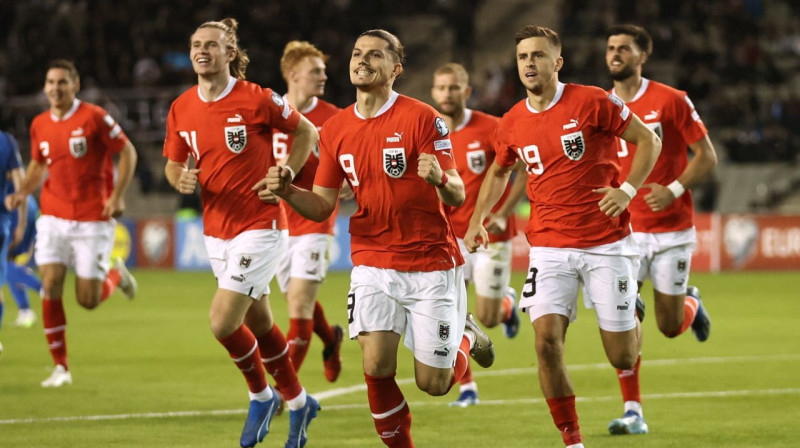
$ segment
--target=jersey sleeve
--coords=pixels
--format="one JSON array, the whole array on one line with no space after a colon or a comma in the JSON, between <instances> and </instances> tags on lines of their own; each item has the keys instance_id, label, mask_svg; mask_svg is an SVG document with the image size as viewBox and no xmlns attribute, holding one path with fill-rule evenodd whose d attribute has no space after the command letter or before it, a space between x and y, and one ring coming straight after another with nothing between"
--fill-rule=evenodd
<instances>
[{"instance_id":1,"label":"jersey sleeve","mask_svg":"<svg viewBox=\"0 0 800 448\"><path fill-rule=\"evenodd\" d=\"M7 168L8 166L8 172L23 167L22 163L18 145L16 139L9 133L3 131L3 136L4 136L8 144L9 149L8 154L9 158Z\"/></svg>"},{"instance_id":2,"label":"jersey sleeve","mask_svg":"<svg viewBox=\"0 0 800 448\"><path fill-rule=\"evenodd\" d=\"M626 104L618 97L612 93L607 93L599 89L597 89L605 98L599 97L595 102L587 102L587 104L595 104L597 108L598 127L607 132L618 137L622 135L632 120L632 113Z\"/></svg>"},{"instance_id":3,"label":"jersey sleeve","mask_svg":"<svg viewBox=\"0 0 800 448\"><path fill-rule=\"evenodd\" d=\"M180 136L176 129L176 117L175 104L174 102L170 109L167 119L167 128L163 151L163 155L169 160L180 163L185 163L188 159L190 155L191 149L185 139Z\"/></svg>"},{"instance_id":4,"label":"jersey sleeve","mask_svg":"<svg viewBox=\"0 0 800 448\"><path fill-rule=\"evenodd\" d=\"M31 159L41 164L46 164L46 158L42 153L40 149L40 138L37 131L38 127L38 120L34 119L33 123L31 124L29 132L30 138L30 143Z\"/></svg>"},{"instance_id":5,"label":"jersey sleeve","mask_svg":"<svg viewBox=\"0 0 800 448\"><path fill-rule=\"evenodd\" d=\"M284 100L282 96L268 88L263 89L264 96L261 107L268 118L268 123L269 127L279 130L287 134L293 134L297 127L300 120L300 114Z\"/></svg>"},{"instance_id":6,"label":"jersey sleeve","mask_svg":"<svg viewBox=\"0 0 800 448\"><path fill-rule=\"evenodd\" d=\"M705 126L688 95L680 91L680 95L675 100L675 114L676 120L675 124L678 130L687 144L695 143L708 133Z\"/></svg>"},{"instance_id":7,"label":"jersey sleeve","mask_svg":"<svg viewBox=\"0 0 800 448\"><path fill-rule=\"evenodd\" d=\"M318 185L322 187L339 189L345 177L345 173L340 165L337 163L335 154L330 145L328 133L326 133L324 127L320 134L319 145L319 162L314 181L314 185ZM343 164L347 164L354 169L352 156L349 161L343 161ZM350 177L349 181L353 184L354 178Z\"/></svg>"},{"instance_id":8,"label":"jersey sleeve","mask_svg":"<svg viewBox=\"0 0 800 448\"><path fill-rule=\"evenodd\" d=\"M102 108L98 108L96 115L99 137L103 146L110 149L112 153L119 153L128 141L128 137L124 132L119 124L115 119Z\"/></svg>"},{"instance_id":9,"label":"jersey sleeve","mask_svg":"<svg viewBox=\"0 0 800 448\"><path fill-rule=\"evenodd\" d=\"M442 170L444 171L456 168L453 156L452 144L449 137L449 130L443 118L438 116L432 112L428 113L426 112L421 114L419 125L419 140L416 142L420 153L434 154Z\"/></svg>"},{"instance_id":10,"label":"jersey sleeve","mask_svg":"<svg viewBox=\"0 0 800 448\"><path fill-rule=\"evenodd\" d=\"M496 127L493 135L492 144L496 155L495 162L500 166L505 168L514 165L518 157L509 135L509 131L502 121Z\"/></svg>"}]
</instances>

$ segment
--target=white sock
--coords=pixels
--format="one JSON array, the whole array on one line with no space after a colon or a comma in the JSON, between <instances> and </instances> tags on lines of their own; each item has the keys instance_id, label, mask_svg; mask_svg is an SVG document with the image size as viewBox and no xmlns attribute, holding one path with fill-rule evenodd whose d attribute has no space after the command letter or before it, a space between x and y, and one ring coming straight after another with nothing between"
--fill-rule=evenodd
<instances>
[{"instance_id":1,"label":"white sock","mask_svg":"<svg viewBox=\"0 0 800 448\"><path fill-rule=\"evenodd\" d=\"M303 388L300 394L296 397L292 399L287 401L287 405L290 410L297 410L301 408L306 405L307 398L307 394L304 388Z\"/></svg>"},{"instance_id":2,"label":"white sock","mask_svg":"<svg viewBox=\"0 0 800 448\"><path fill-rule=\"evenodd\" d=\"M466 384L461 384L459 390L459 392L463 392L469 390L477 393L478 388L476 382L473 381Z\"/></svg>"},{"instance_id":3,"label":"white sock","mask_svg":"<svg viewBox=\"0 0 800 448\"><path fill-rule=\"evenodd\" d=\"M643 412L641 403L636 401L625 401L624 406L624 408L625 412L632 411L636 412L639 416L643 417Z\"/></svg>"},{"instance_id":4,"label":"white sock","mask_svg":"<svg viewBox=\"0 0 800 448\"><path fill-rule=\"evenodd\" d=\"M585 448L583 444L581 443L577 443L579 444L573 444L566 447L567 448Z\"/></svg>"},{"instance_id":5,"label":"white sock","mask_svg":"<svg viewBox=\"0 0 800 448\"><path fill-rule=\"evenodd\" d=\"M263 402L269 401L273 398L274 394L271 388L268 386L263 390L259 392L255 393L248 391L249 396L250 400L257 400Z\"/></svg>"}]
</instances>

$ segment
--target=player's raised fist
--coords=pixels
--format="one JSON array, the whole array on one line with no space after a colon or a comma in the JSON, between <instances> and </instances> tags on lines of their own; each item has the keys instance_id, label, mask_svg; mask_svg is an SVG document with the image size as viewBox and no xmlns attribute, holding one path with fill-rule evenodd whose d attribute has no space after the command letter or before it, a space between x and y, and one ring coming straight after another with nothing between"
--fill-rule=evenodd
<instances>
[{"instance_id":1,"label":"player's raised fist","mask_svg":"<svg viewBox=\"0 0 800 448\"><path fill-rule=\"evenodd\" d=\"M176 184L176 189L182 194L190 194L194 193L198 180L198 175L201 170L196 168L192 169L186 169L182 171L177 183Z\"/></svg>"},{"instance_id":2,"label":"player's raised fist","mask_svg":"<svg viewBox=\"0 0 800 448\"><path fill-rule=\"evenodd\" d=\"M435 186L442 184L442 176L443 172L435 156L432 154L422 153L418 159L418 176L425 180L428 183Z\"/></svg>"}]
</instances>

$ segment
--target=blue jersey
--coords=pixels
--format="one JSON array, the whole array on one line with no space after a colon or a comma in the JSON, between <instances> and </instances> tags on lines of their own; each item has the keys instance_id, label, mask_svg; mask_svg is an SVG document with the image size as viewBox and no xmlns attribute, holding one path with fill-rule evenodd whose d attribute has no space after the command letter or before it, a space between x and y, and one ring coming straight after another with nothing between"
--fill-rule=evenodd
<instances>
[{"instance_id":1,"label":"blue jersey","mask_svg":"<svg viewBox=\"0 0 800 448\"><path fill-rule=\"evenodd\" d=\"M13 136L9 133L0 131L0 192L4 192L4 196L13 190L13 184L8 178L7 173L11 171L22 167L22 163L17 143ZM9 214L3 199L0 203L0 214Z\"/></svg>"}]
</instances>

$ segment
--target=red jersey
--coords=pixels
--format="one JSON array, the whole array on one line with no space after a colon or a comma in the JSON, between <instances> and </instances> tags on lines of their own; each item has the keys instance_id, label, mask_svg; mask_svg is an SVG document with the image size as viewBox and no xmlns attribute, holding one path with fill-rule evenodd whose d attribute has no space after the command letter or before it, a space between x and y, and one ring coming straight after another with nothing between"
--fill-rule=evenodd
<instances>
[{"instance_id":1,"label":"red jersey","mask_svg":"<svg viewBox=\"0 0 800 448\"><path fill-rule=\"evenodd\" d=\"M493 116L466 108L464 119L449 136L453 146L453 153L458 172L465 186L466 199L463 205L451 209L451 219L455 233L459 238L463 238L468 229L470 219L474 211L479 191L488 167L492 164L495 158L495 153L492 149L492 138L499 119ZM489 234L489 242L508 241L516 235L515 218L509 215L506 231L499 234ZM492 211L497 211L506 201L510 189L508 187Z\"/></svg>"},{"instance_id":2,"label":"red jersey","mask_svg":"<svg viewBox=\"0 0 800 448\"><path fill-rule=\"evenodd\" d=\"M526 163L528 175L527 192L531 202L531 217L525 232L531 246L571 248L588 248L618 241L630 233L629 214L626 210L618 218L610 218L600 211L598 204L603 196L591 190L604 187L619 187L620 183L616 138L624 132L631 120L630 111L620 99L596 87L558 83L556 95L547 109L539 112L529 106L527 99L519 102L502 118L496 132L497 164L506 167L513 165L518 157Z\"/></svg>"},{"instance_id":3,"label":"red jersey","mask_svg":"<svg viewBox=\"0 0 800 448\"><path fill-rule=\"evenodd\" d=\"M350 221L352 260L354 264L407 272L447 270L463 263L449 217L448 209L437 196L436 187L427 183L417 175L418 159L421 153L434 154L443 170L455 169L447 126L432 107L411 98L392 92L387 102L373 118L365 118L359 114L354 104L330 118L322 129L320 143L320 162L314 183L322 187L339 189L345 178L353 189L358 208Z\"/></svg>"},{"instance_id":4,"label":"red jersey","mask_svg":"<svg viewBox=\"0 0 800 448\"><path fill-rule=\"evenodd\" d=\"M290 237L308 234L333 234L338 207L338 201L336 208L329 218L320 223L306 219L289 206L283 205L287 218ZM318 131L322 129L323 123L341 109L314 96L311 105L301 113L316 126ZM307 190L312 190L315 175L319 162L319 149L317 145L309 156L304 165L296 175L293 184ZM273 149L275 160L287 158L293 142L293 136L276 130L273 135ZM283 101L287 101L285 95Z\"/></svg>"},{"instance_id":5,"label":"red jersey","mask_svg":"<svg viewBox=\"0 0 800 448\"><path fill-rule=\"evenodd\" d=\"M186 91L173 102L168 115L166 136L163 153L168 159L180 163L186 162L191 155L195 161L195 167L201 170L198 176L201 189L204 231L206 235L222 239L230 239L247 230L262 229L286 229L286 218L281 206L262 202L251 187L264 178L269 167L275 164L272 147L272 128L290 133L296 129L301 116L281 96L269 89L231 77L227 87L216 100L210 102L203 99L197 86Z\"/></svg>"},{"instance_id":6,"label":"red jersey","mask_svg":"<svg viewBox=\"0 0 800 448\"><path fill-rule=\"evenodd\" d=\"M652 171L644 183L657 183L666 186L678 178L684 171L688 163L688 145L697 142L707 134L707 130L686 93L657 82L643 78L641 87L633 99L626 104L638 117L662 139L661 153ZM648 191L644 190L634 197L629 206L632 228L638 232L657 233L684 230L692 227L694 210L691 195L688 190L665 209L659 212L653 212L644 201L644 197ZM622 140L618 140L622 179L628 176L636 146Z\"/></svg>"},{"instance_id":7,"label":"red jersey","mask_svg":"<svg viewBox=\"0 0 800 448\"><path fill-rule=\"evenodd\" d=\"M102 108L76 99L71 109L59 119L48 110L35 117L30 128L32 159L47 166L49 174L42 188L40 201L42 214L75 221L100 221L109 219L102 216L103 209L113 190L113 165L111 154L119 153L129 140L115 120Z\"/></svg>"}]
</instances>

